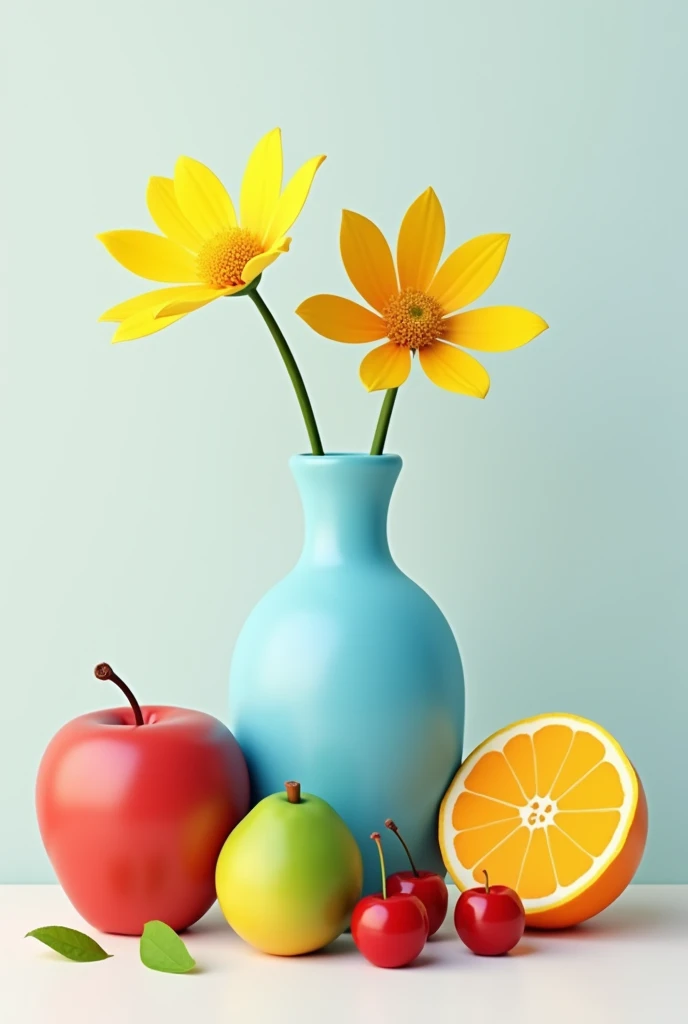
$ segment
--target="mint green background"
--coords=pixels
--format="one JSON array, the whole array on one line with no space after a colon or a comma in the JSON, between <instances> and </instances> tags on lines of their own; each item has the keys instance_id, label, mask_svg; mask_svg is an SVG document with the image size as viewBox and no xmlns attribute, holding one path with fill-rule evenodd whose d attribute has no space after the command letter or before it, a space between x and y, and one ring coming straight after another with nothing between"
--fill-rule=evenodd
<instances>
[{"instance_id":1,"label":"mint green background","mask_svg":"<svg viewBox=\"0 0 688 1024\"><path fill-rule=\"evenodd\" d=\"M409 202L431 183L445 206L450 247L480 232L509 231L514 236L503 271L484 302L521 304L543 314L553 328L524 350L488 358L494 389L484 403L441 392L416 371L398 400L389 446L406 460L392 510L392 543L400 564L437 599L457 631L468 677L468 749L501 724L542 711L567 710L599 720L620 739L646 783L652 829L639 880L688 883L685 631L686 587L686 155L685 133L687 5L680 0L478 0L265 2L245 5L199 0L181 7L162 0L26 2L4 13L1 374L2 513L0 674L2 693L0 881L48 881L52 876L35 827L32 799L36 765L49 738L68 718L118 699L90 674L96 661L110 659L145 701L191 704L223 716L229 658L238 629L257 598L292 564L300 545L301 516L286 460L305 445L302 424L280 360L249 302L217 303L157 337L111 348L111 327L95 323L101 310L147 287L112 261L92 237L105 228L150 227L143 196L148 175L170 173L179 152L207 161L236 195L244 162L257 138L277 123L283 127L288 171L318 151L329 153L287 256L265 274L263 291L290 336L309 383L329 449L361 449L369 444L379 403L356 380L363 348L338 346L312 334L291 312L304 297L323 290L352 295L338 258L337 234L343 205L373 217L393 238Z\"/></svg>"}]
</instances>

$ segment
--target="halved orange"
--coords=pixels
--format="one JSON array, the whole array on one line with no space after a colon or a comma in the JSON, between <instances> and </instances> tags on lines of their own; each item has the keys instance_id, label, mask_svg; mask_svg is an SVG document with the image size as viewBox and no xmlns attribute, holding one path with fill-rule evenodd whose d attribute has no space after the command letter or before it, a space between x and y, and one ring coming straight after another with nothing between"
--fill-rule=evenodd
<instances>
[{"instance_id":1,"label":"halved orange","mask_svg":"<svg viewBox=\"0 0 688 1024\"><path fill-rule=\"evenodd\" d=\"M629 884L642 857L647 834L647 805L640 779L619 744L599 725L571 714L548 714L520 721L492 735L467 757L452 782L440 807L439 836L445 866L460 890L483 883L486 869L491 882L515 888L523 901L528 927L559 928L579 923L606 908Z\"/></svg>"}]
</instances>

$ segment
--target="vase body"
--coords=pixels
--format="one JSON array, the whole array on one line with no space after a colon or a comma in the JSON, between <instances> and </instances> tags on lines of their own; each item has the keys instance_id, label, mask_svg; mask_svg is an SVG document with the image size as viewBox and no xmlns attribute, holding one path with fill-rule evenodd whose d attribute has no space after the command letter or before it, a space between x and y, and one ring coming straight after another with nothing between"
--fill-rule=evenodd
<instances>
[{"instance_id":1,"label":"vase body","mask_svg":"<svg viewBox=\"0 0 688 1024\"><path fill-rule=\"evenodd\" d=\"M243 627L235 647L230 674L230 726L245 755L251 779L253 803L281 789L287 779L298 779L303 789L328 801L345 820L359 844L364 862L364 893L379 891L381 882L377 850L369 838L390 816L397 822L419 866L445 874L437 838L437 812L442 797L461 760L464 718L464 682L459 650L447 621L432 599L399 569L392 558L387 541L387 512L402 460L396 455L296 456L290 461L305 511L305 543L298 565L259 602ZM400 844L393 837L386 845L388 873L409 867Z\"/></svg>"}]
</instances>

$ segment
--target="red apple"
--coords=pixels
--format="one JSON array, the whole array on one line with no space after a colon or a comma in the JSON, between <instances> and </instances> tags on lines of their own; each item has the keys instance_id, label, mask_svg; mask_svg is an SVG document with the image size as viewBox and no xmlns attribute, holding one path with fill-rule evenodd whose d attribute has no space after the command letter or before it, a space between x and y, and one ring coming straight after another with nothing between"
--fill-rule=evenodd
<instances>
[{"instance_id":1,"label":"red apple","mask_svg":"<svg viewBox=\"0 0 688 1024\"><path fill-rule=\"evenodd\" d=\"M229 730L216 718L198 711L166 706L139 706L129 689L106 664L97 666L96 678L113 680L130 699L131 708L98 711L78 717L63 727L51 741L40 763L35 800L41 836L57 877L77 911L94 927L105 932L140 935L147 920L162 920L178 932L190 926L208 910L215 900L214 874L217 858L227 836L249 809L249 778L242 752Z\"/></svg>"},{"instance_id":2,"label":"red apple","mask_svg":"<svg viewBox=\"0 0 688 1024\"><path fill-rule=\"evenodd\" d=\"M485 883L483 887L469 889L461 893L455 907L454 917L457 933L468 948L478 955L493 956L506 954L519 942L524 932L526 920L523 904L515 890L503 885L490 885L488 875L484 870Z\"/></svg>"},{"instance_id":3,"label":"red apple","mask_svg":"<svg viewBox=\"0 0 688 1024\"><path fill-rule=\"evenodd\" d=\"M387 889L390 894L406 894L416 896L425 906L429 921L429 937L438 931L445 919L448 907L448 890L443 878L435 872L417 869L409 849L393 820L387 819L384 826L394 832L404 848L410 863L411 870L397 872L387 877Z\"/></svg>"}]
</instances>

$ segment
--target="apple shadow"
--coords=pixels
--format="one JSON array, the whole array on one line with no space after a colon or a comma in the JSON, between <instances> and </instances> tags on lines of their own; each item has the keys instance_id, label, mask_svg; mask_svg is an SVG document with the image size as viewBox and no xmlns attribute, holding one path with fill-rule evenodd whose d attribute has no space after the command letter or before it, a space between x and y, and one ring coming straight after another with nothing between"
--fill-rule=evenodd
<instances>
[{"instance_id":1,"label":"apple shadow","mask_svg":"<svg viewBox=\"0 0 688 1024\"><path fill-rule=\"evenodd\" d=\"M235 934L223 917L214 914L210 914L178 934L201 935L206 935L230 931Z\"/></svg>"}]
</instances>

